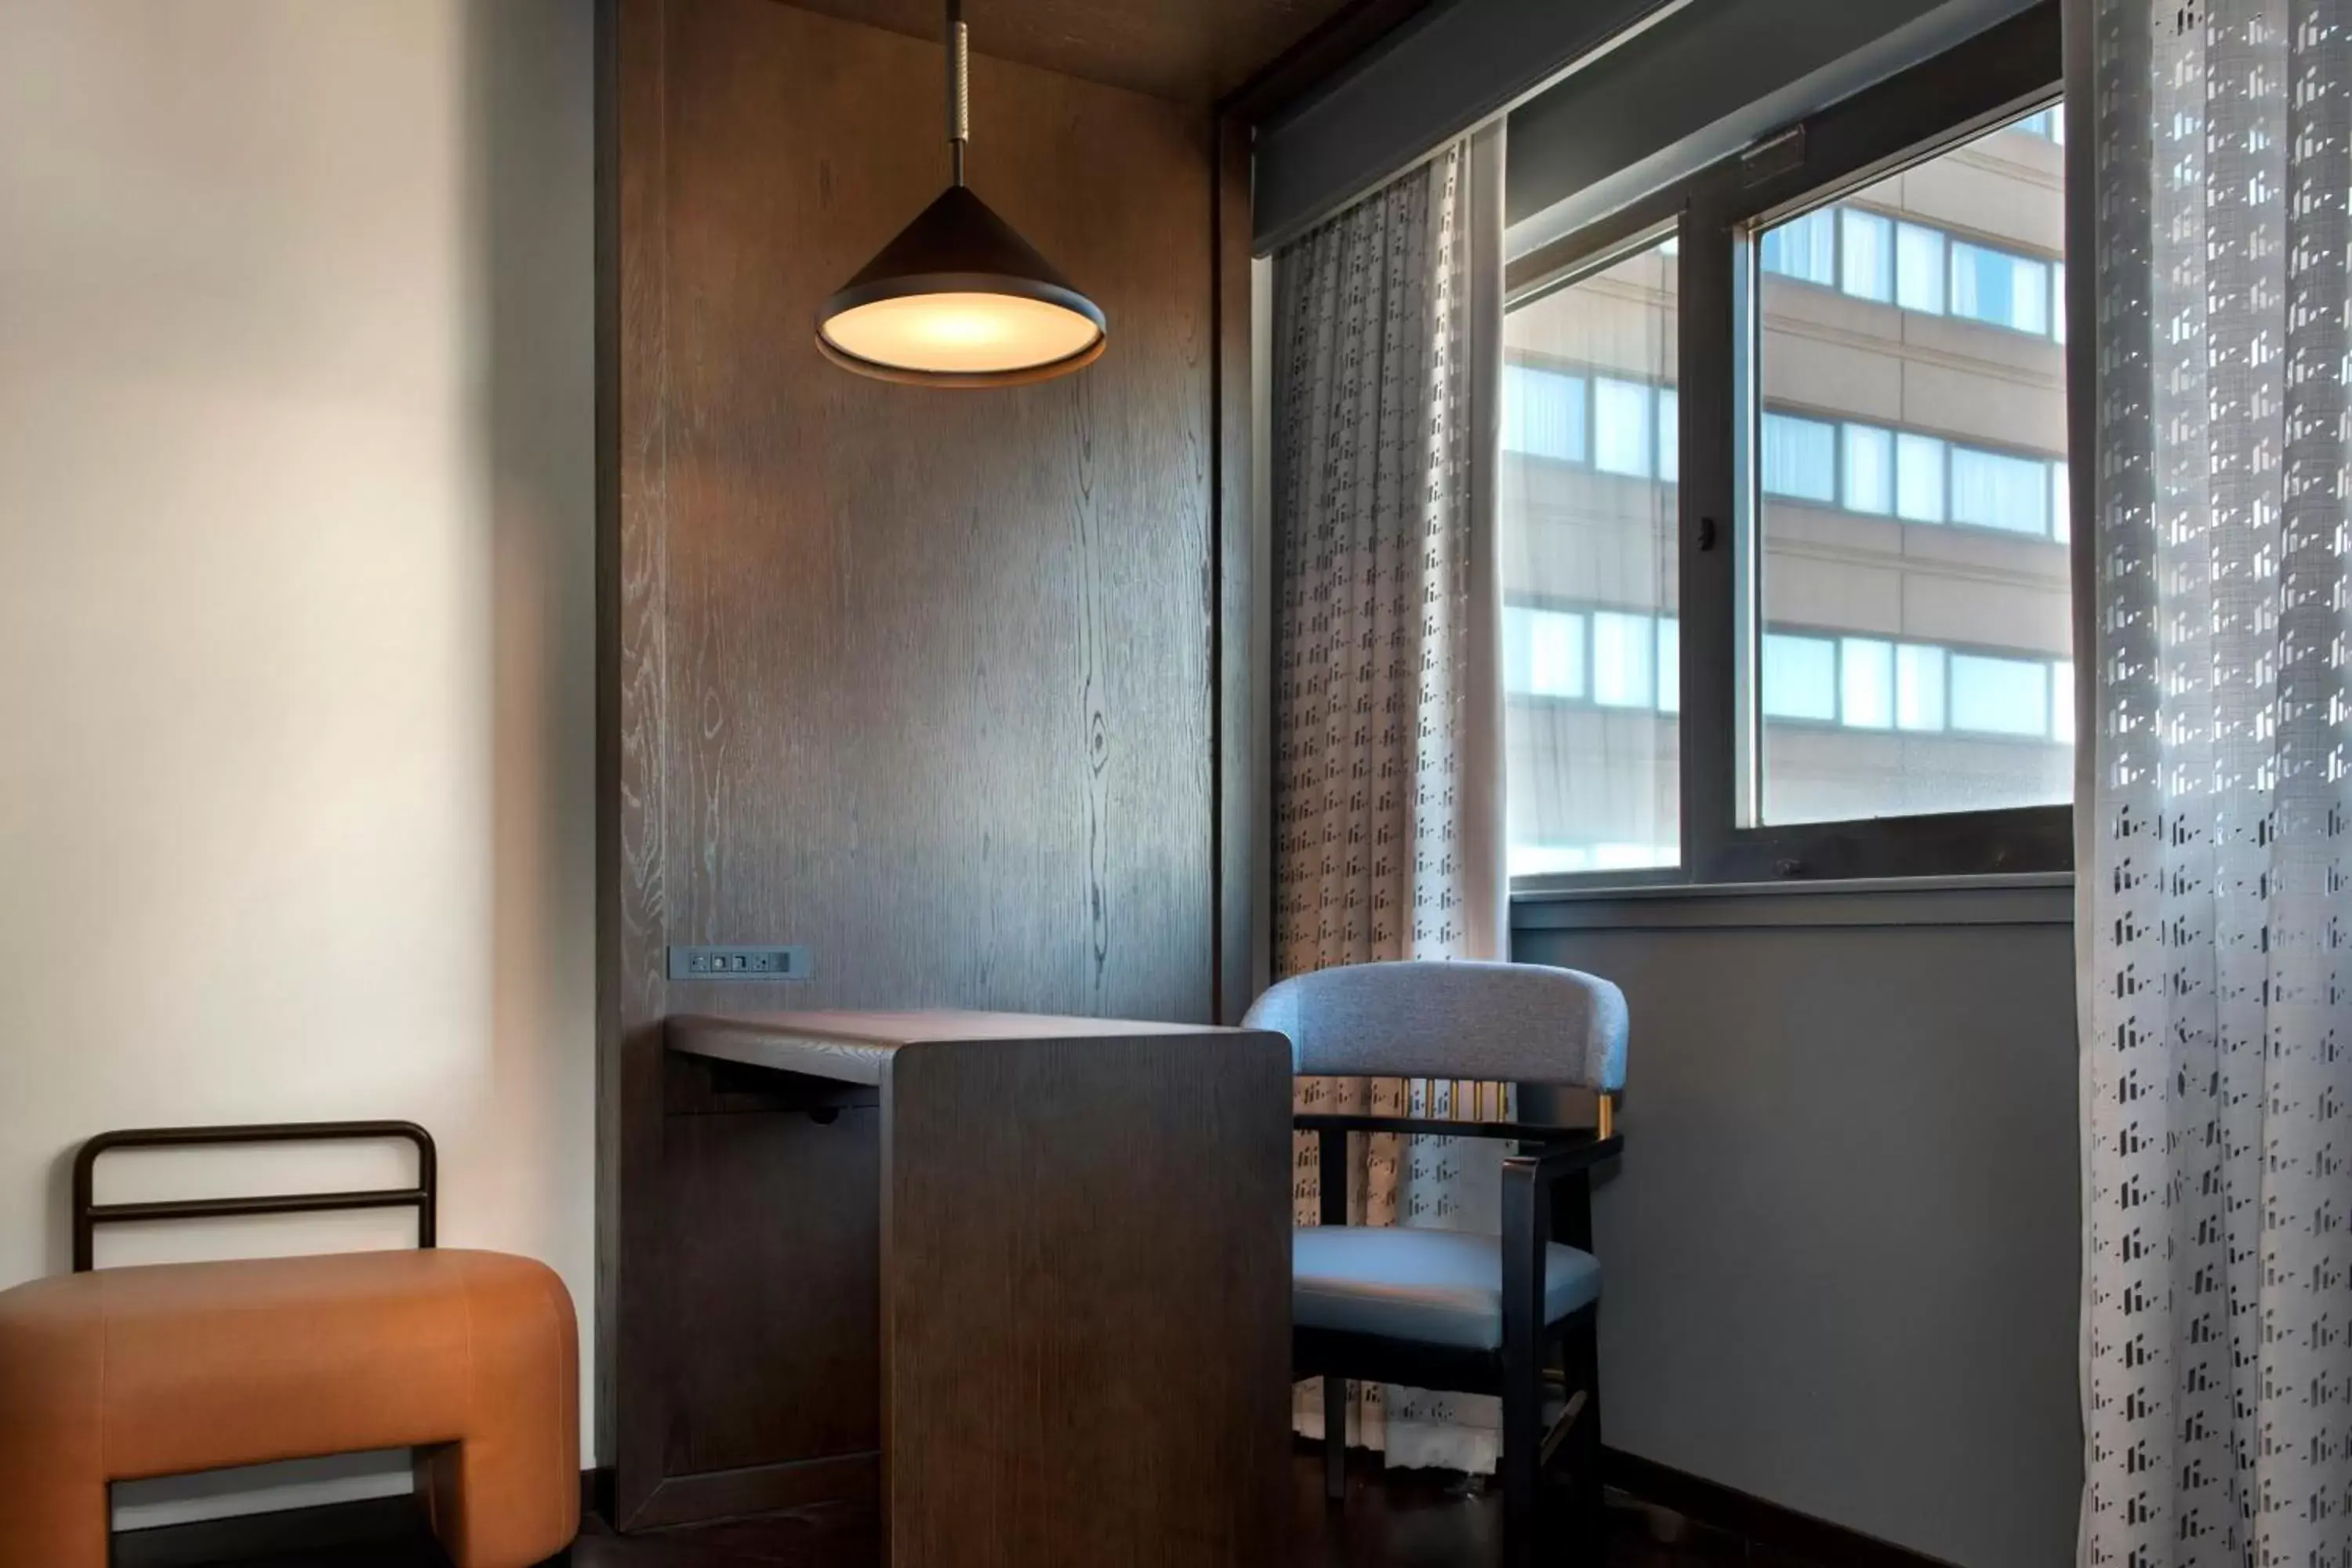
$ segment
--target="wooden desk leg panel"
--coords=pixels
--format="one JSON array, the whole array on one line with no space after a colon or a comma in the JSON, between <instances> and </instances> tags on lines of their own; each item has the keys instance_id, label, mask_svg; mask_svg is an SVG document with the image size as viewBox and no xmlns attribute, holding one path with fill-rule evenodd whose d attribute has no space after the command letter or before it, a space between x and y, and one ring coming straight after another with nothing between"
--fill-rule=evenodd
<instances>
[{"instance_id":1,"label":"wooden desk leg panel","mask_svg":"<svg viewBox=\"0 0 2352 1568\"><path fill-rule=\"evenodd\" d=\"M896 1054L884 1086L882 1280L886 1526L895 1568L1201 1568L1285 1561L1289 1458L1289 1052L1276 1036L1234 1035L910 1046Z\"/></svg>"}]
</instances>

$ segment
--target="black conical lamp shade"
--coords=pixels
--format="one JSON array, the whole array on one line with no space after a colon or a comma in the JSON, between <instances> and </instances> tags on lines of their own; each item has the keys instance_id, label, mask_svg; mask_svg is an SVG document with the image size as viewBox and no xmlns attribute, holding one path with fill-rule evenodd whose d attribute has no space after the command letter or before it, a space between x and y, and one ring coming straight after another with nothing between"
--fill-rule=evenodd
<instances>
[{"instance_id":1,"label":"black conical lamp shade","mask_svg":"<svg viewBox=\"0 0 2352 1568\"><path fill-rule=\"evenodd\" d=\"M816 343L826 358L849 370L887 380L940 385L1000 385L1043 379L1081 368L1100 355L1107 342L1105 314L964 184L966 45L958 0L948 0L949 132L955 181L821 308L816 325Z\"/></svg>"},{"instance_id":2,"label":"black conical lamp shade","mask_svg":"<svg viewBox=\"0 0 2352 1568\"><path fill-rule=\"evenodd\" d=\"M968 187L950 185L823 307L817 325L817 345L834 363L871 376L938 384L990 384L1039 379L1079 368L1101 354L1107 340L1104 314Z\"/></svg>"}]
</instances>

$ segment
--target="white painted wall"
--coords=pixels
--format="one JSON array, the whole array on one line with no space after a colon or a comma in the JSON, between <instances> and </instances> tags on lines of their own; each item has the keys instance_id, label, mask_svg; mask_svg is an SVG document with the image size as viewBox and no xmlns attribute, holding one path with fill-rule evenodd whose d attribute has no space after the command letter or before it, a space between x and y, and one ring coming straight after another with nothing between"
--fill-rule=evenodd
<instances>
[{"instance_id":1,"label":"white painted wall","mask_svg":"<svg viewBox=\"0 0 2352 1568\"><path fill-rule=\"evenodd\" d=\"M441 1140L445 1241L546 1258L565 1275L589 1336L593 1261L593 373L592 8L586 0L0 0L0 1287L65 1267L64 1159L88 1133L130 1125L378 1116L415 1118ZM399 1241L403 1226L380 1217L102 1242L102 1259ZM333 1178L381 1156L365 1152L125 1166L116 1188Z\"/></svg>"}]
</instances>

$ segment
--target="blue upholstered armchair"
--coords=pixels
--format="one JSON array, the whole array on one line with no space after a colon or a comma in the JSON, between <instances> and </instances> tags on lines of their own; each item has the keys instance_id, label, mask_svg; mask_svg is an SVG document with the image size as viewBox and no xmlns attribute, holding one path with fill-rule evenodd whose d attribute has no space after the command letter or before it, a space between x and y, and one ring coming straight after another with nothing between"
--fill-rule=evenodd
<instances>
[{"instance_id":1,"label":"blue upholstered armchair","mask_svg":"<svg viewBox=\"0 0 2352 1568\"><path fill-rule=\"evenodd\" d=\"M1624 1081L1628 1012L1614 984L1574 971L1532 965L1464 962L1402 962L1328 968L1279 983L1259 998L1244 1023L1288 1037L1297 1074L1501 1080L1593 1089L1601 1110L1595 1129L1353 1115L1299 1115L1297 1125L1318 1133L1323 1225L1297 1231L1294 1247L1294 1375L1325 1378L1327 1484L1334 1500L1344 1497L1345 1381L1352 1378L1501 1396L1507 1553L1517 1563L1535 1560L1543 1468L1572 1436L1580 1511L1599 1562L1600 1425L1596 1330L1601 1271L1591 1249L1590 1172L1620 1151L1612 1108ZM1441 1133L1515 1142L1504 1167L1501 1235L1346 1225L1348 1132ZM1546 1421L1547 1366L1559 1359L1559 1414Z\"/></svg>"}]
</instances>

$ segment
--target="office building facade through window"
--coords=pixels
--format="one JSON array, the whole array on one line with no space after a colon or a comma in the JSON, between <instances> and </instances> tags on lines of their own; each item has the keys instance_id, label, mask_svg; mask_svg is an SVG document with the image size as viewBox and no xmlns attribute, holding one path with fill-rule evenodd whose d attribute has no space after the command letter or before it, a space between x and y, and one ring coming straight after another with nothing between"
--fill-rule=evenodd
<instances>
[{"instance_id":1,"label":"office building facade through window","mask_svg":"<svg viewBox=\"0 0 2352 1568\"><path fill-rule=\"evenodd\" d=\"M2063 355L2063 107L2053 104L1758 231L1752 247L1757 310L1749 449L1757 614L1748 663L1759 824L1817 823L2065 803L2072 796L2074 715ZM1670 866L1678 863L1681 733L1678 544L1677 244L1668 237L1517 307L1507 317L1501 517L1512 873L1518 876Z\"/></svg>"}]
</instances>

